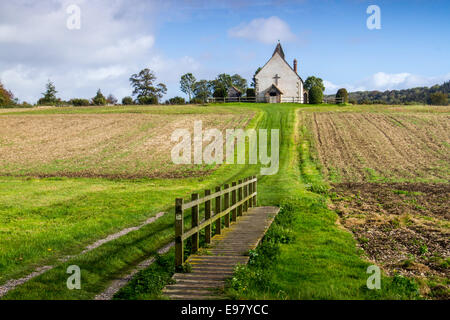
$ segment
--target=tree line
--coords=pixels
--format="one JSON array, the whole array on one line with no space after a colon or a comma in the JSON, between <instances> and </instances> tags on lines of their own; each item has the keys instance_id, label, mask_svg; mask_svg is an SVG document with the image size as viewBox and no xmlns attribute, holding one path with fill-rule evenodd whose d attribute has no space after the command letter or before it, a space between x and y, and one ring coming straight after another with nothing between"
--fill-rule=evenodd
<instances>
[{"instance_id":1,"label":"tree line","mask_svg":"<svg viewBox=\"0 0 450 320\"><path fill-rule=\"evenodd\" d=\"M347 93L345 89L341 89L340 90L342 94L344 90L347 96L346 101L353 104L377 104L400 105L400 104L407 105L425 104L436 105L449 105L450 84L450 80L440 85L435 85L431 87L422 87L400 90L374 91L362 91ZM336 95L329 95L325 98L332 98ZM339 97L339 91L335 97Z\"/></svg>"},{"instance_id":2,"label":"tree line","mask_svg":"<svg viewBox=\"0 0 450 320\"><path fill-rule=\"evenodd\" d=\"M304 88L308 94L309 104L320 104L326 99L334 99L342 103L361 104L422 104L449 105L450 81L431 87L421 87L403 90L382 91L361 91L348 93L346 89L341 87L335 95L324 96L325 87L322 78L309 76L304 83ZM238 89L242 97L255 97L255 76L261 68L258 68L253 77L250 88L246 79L238 74L231 75L224 73L220 74L213 80L198 79L191 73L182 75L180 81L180 90L187 95L187 100L179 96L166 100L164 104L184 104L188 103L199 104L207 102L209 98L226 98L231 87ZM166 84L156 82L157 78L154 72L147 67L129 78L130 84L133 89L132 94L122 99L122 105L148 105L159 104L167 91ZM45 87L45 91L35 105L58 106L92 106L115 105L120 102L112 93L105 97L100 88L92 99L75 98L65 102L56 96L58 92L53 82L49 80ZM0 107L33 107L25 101L21 105L11 91L7 90L0 81Z\"/></svg>"}]
</instances>

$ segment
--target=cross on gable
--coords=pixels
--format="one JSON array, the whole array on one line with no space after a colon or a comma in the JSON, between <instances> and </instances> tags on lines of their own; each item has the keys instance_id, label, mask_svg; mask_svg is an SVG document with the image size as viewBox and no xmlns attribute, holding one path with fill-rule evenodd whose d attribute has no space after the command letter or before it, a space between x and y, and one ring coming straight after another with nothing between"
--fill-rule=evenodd
<instances>
[{"instance_id":1,"label":"cross on gable","mask_svg":"<svg viewBox=\"0 0 450 320\"><path fill-rule=\"evenodd\" d=\"M275 83L278 87L278 81L280 78L277 73L273 79L275 80Z\"/></svg>"}]
</instances>

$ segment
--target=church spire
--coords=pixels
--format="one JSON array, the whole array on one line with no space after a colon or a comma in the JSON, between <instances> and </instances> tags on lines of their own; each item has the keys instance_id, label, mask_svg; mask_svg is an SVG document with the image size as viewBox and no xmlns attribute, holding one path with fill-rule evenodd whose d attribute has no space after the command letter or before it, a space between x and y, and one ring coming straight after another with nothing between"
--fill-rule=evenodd
<instances>
[{"instance_id":1,"label":"church spire","mask_svg":"<svg viewBox=\"0 0 450 320\"><path fill-rule=\"evenodd\" d=\"M273 54L274 56L277 52L283 59L285 59L285 55L280 42L279 40L276 48Z\"/></svg>"}]
</instances>

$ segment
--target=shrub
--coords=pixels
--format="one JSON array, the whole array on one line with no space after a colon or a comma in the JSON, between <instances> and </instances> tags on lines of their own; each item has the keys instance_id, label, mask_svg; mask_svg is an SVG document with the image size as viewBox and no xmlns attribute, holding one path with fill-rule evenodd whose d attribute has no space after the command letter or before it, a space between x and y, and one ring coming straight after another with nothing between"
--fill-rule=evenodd
<instances>
[{"instance_id":1,"label":"shrub","mask_svg":"<svg viewBox=\"0 0 450 320\"><path fill-rule=\"evenodd\" d=\"M30 104L29 103L24 101L20 106L22 108L31 108L34 106Z\"/></svg>"},{"instance_id":2,"label":"shrub","mask_svg":"<svg viewBox=\"0 0 450 320\"><path fill-rule=\"evenodd\" d=\"M448 96L446 93L440 92L437 92L430 94L430 104L435 105L448 105Z\"/></svg>"},{"instance_id":3,"label":"shrub","mask_svg":"<svg viewBox=\"0 0 450 320\"><path fill-rule=\"evenodd\" d=\"M340 100L342 104L348 103L348 93L346 89L345 88L340 88L336 94L336 100Z\"/></svg>"},{"instance_id":4,"label":"shrub","mask_svg":"<svg viewBox=\"0 0 450 320\"><path fill-rule=\"evenodd\" d=\"M246 96L249 97L254 97L256 96L255 89L253 88L248 88L246 92Z\"/></svg>"},{"instance_id":5,"label":"shrub","mask_svg":"<svg viewBox=\"0 0 450 320\"><path fill-rule=\"evenodd\" d=\"M69 100L69 103L74 106L89 106L90 104L89 100L85 99L77 98Z\"/></svg>"},{"instance_id":6,"label":"shrub","mask_svg":"<svg viewBox=\"0 0 450 320\"><path fill-rule=\"evenodd\" d=\"M133 99L131 98L133 97L128 96L126 98L125 96L122 100L122 104L125 105L133 105L134 103Z\"/></svg>"},{"instance_id":7,"label":"shrub","mask_svg":"<svg viewBox=\"0 0 450 320\"><path fill-rule=\"evenodd\" d=\"M195 97L197 98L193 98L190 102L192 104L203 104L205 101L201 98Z\"/></svg>"},{"instance_id":8,"label":"shrub","mask_svg":"<svg viewBox=\"0 0 450 320\"><path fill-rule=\"evenodd\" d=\"M316 86L315 86L311 88L309 92L309 100L310 104L318 104L322 103L323 99L323 93L320 87Z\"/></svg>"},{"instance_id":9,"label":"shrub","mask_svg":"<svg viewBox=\"0 0 450 320\"><path fill-rule=\"evenodd\" d=\"M142 96L138 97L138 103L141 105L157 105L158 103L158 97L157 97L153 95L151 96Z\"/></svg>"},{"instance_id":10,"label":"shrub","mask_svg":"<svg viewBox=\"0 0 450 320\"><path fill-rule=\"evenodd\" d=\"M173 105L182 105L186 104L186 102L184 98L180 97L177 96L177 97L172 98L168 100L168 104Z\"/></svg>"}]
</instances>

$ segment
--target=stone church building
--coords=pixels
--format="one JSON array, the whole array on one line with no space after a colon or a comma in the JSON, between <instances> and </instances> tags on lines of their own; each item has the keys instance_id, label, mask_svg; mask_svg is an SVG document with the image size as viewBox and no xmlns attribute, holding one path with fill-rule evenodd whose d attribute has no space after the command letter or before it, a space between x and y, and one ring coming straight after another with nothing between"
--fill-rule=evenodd
<instances>
[{"instance_id":1,"label":"stone church building","mask_svg":"<svg viewBox=\"0 0 450 320\"><path fill-rule=\"evenodd\" d=\"M304 83L302 79L298 74L298 64L297 60L294 60L292 68L285 59L285 55L280 43L279 42L271 58L255 76L255 84L256 102L278 103L286 102L301 103L308 103L308 94L304 89Z\"/></svg>"}]
</instances>

